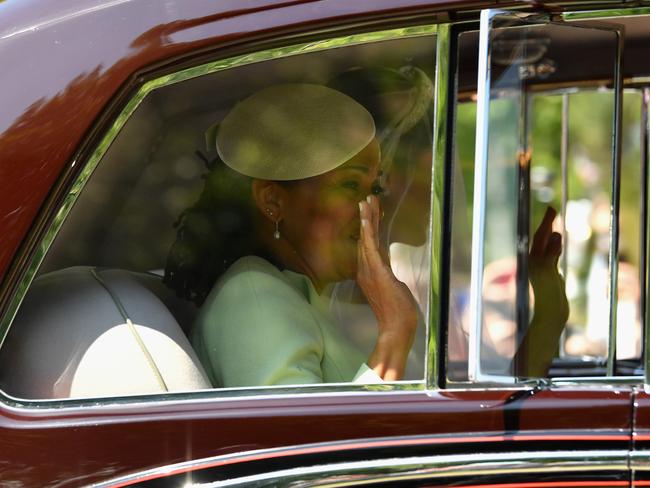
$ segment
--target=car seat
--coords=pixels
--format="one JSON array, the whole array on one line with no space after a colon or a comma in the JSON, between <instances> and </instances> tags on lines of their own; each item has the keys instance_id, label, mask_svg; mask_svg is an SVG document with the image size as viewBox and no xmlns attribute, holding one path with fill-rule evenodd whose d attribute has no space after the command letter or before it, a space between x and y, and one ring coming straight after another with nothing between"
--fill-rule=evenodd
<instances>
[{"instance_id":1,"label":"car seat","mask_svg":"<svg viewBox=\"0 0 650 488\"><path fill-rule=\"evenodd\" d=\"M179 323L161 300L146 284L160 284L158 279L123 270L79 266L55 271L39 276L33 283L0 350L0 387L11 396L28 399L43 399L117 396L203 389L211 387L206 374Z\"/></svg>"}]
</instances>

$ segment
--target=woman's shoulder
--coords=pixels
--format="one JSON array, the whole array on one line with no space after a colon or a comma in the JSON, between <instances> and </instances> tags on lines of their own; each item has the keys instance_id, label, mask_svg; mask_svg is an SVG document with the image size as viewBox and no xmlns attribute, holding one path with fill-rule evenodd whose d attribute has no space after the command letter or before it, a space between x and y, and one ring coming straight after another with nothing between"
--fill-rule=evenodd
<instances>
[{"instance_id":1,"label":"woman's shoulder","mask_svg":"<svg viewBox=\"0 0 650 488\"><path fill-rule=\"evenodd\" d=\"M205 304L220 301L227 300L231 303L241 300L277 297L280 296L284 299L291 298L298 298L300 294L293 284L282 271L268 261L258 256L250 255L241 258L231 265L227 271L221 276L206 299Z\"/></svg>"},{"instance_id":2,"label":"woman's shoulder","mask_svg":"<svg viewBox=\"0 0 650 488\"><path fill-rule=\"evenodd\" d=\"M282 272L274 265L264 258L254 255L249 255L240 258L232 264L224 274L222 278L227 280L245 273L251 273L260 274L282 280L283 276Z\"/></svg>"},{"instance_id":3,"label":"woman's shoulder","mask_svg":"<svg viewBox=\"0 0 650 488\"><path fill-rule=\"evenodd\" d=\"M245 336L249 330L259 331L262 323L265 331L293 331L294 335L298 333L298 324L302 324L303 332L311 336L320 336L317 325L314 320L310 305L305 296L285 274L271 263L257 256L246 256L235 262L220 279L210 292L203 305L195 323L197 330L205 329L211 334Z\"/></svg>"},{"instance_id":4,"label":"woman's shoulder","mask_svg":"<svg viewBox=\"0 0 650 488\"><path fill-rule=\"evenodd\" d=\"M232 287L238 287L242 286L255 288L273 286L278 286L282 288L290 285L281 270L265 259L258 256L250 255L241 258L234 262L216 283L215 288Z\"/></svg>"}]
</instances>

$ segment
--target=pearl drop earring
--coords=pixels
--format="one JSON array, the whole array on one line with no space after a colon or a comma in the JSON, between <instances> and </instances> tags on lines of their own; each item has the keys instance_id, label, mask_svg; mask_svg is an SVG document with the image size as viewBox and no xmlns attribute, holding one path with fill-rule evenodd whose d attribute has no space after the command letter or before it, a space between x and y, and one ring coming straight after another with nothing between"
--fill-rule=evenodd
<instances>
[{"instance_id":1,"label":"pearl drop earring","mask_svg":"<svg viewBox=\"0 0 650 488\"><path fill-rule=\"evenodd\" d=\"M275 220L275 233L274 231L273 236L276 240L280 240L281 235L279 231L279 220ZM271 217L273 217L273 212L270 208L266 208L266 213Z\"/></svg>"}]
</instances>

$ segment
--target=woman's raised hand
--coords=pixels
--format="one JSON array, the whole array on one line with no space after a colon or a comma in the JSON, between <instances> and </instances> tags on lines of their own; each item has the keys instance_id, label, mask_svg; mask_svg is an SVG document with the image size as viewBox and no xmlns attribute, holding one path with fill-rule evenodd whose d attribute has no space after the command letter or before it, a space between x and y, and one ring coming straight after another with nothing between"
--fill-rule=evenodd
<instances>
[{"instance_id":1,"label":"woman's raised hand","mask_svg":"<svg viewBox=\"0 0 650 488\"><path fill-rule=\"evenodd\" d=\"M566 324L569 314L569 306L565 291L564 281L558 270L558 260L562 250L562 240L560 234L552 231L552 224L557 212L550 205L534 235L529 255L529 280L532 286L534 295L534 315L522 344L517 353L517 374L521 376L540 377L546 376L558 345L559 338Z\"/></svg>"},{"instance_id":2,"label":"woman's raised hand","mask_svg":"<svg viewBox=\"0 0 650 488\"><path fill-rule=\"evenodd\" d=\"M405 363L413 341L418 322L417 305L408 287L396 278L389 264L387 250L381 249L379 242L379 225L381 213L378 197L371 195L364 201L359 202L360 212L360 236L357 249L357 274L356 281L364 293L378 321L378 340L367 364L382 378L389 381L401 379L404 373Z\"/></svg>"}]
</instances>

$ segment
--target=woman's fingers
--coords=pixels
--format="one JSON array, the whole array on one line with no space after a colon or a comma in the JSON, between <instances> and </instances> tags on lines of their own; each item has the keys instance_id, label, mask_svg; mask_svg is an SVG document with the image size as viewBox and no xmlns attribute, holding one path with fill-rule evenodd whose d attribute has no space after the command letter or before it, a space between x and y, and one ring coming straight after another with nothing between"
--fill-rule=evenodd
<instances>
[{"instance_id":1,"label":"woman's fingers","mask_svg":"<svg viewBox=\"0 0 650 488\"><path fill-rule=\"evenodd\" d=\"M542 221L534 234L530 252L531 257L540 257L546 255L548 251L547 249L552 232L552 225L557 213L553 207L548 206Z\"/></svg>"},{"instance_id":2,"label":"woman's fingers","mask_svg":"<svg viewBox=\"0 0 650 488\"><path fill-rule=\"evenodd\" d=\"M359 202L361 223L360 226L360 244L361 258L365 259L368 265L372 267L379 266L383 264L379 250L378 241L378 230L373 220L371 205L366 201Z\"/></svg>"},{"instance_id":3,"label":"woman's fingers","mask_svg":"<svg viewBox=\"0 0 650 488\"><path fill-rule=\"evenodd\" d=\"M371 221L374 229L377 236L379 235L380 211L379 204L379 200L376 196L372 195L368 195L366 198L370 211L371 217Z\"/></svg>"}]
</instances>

